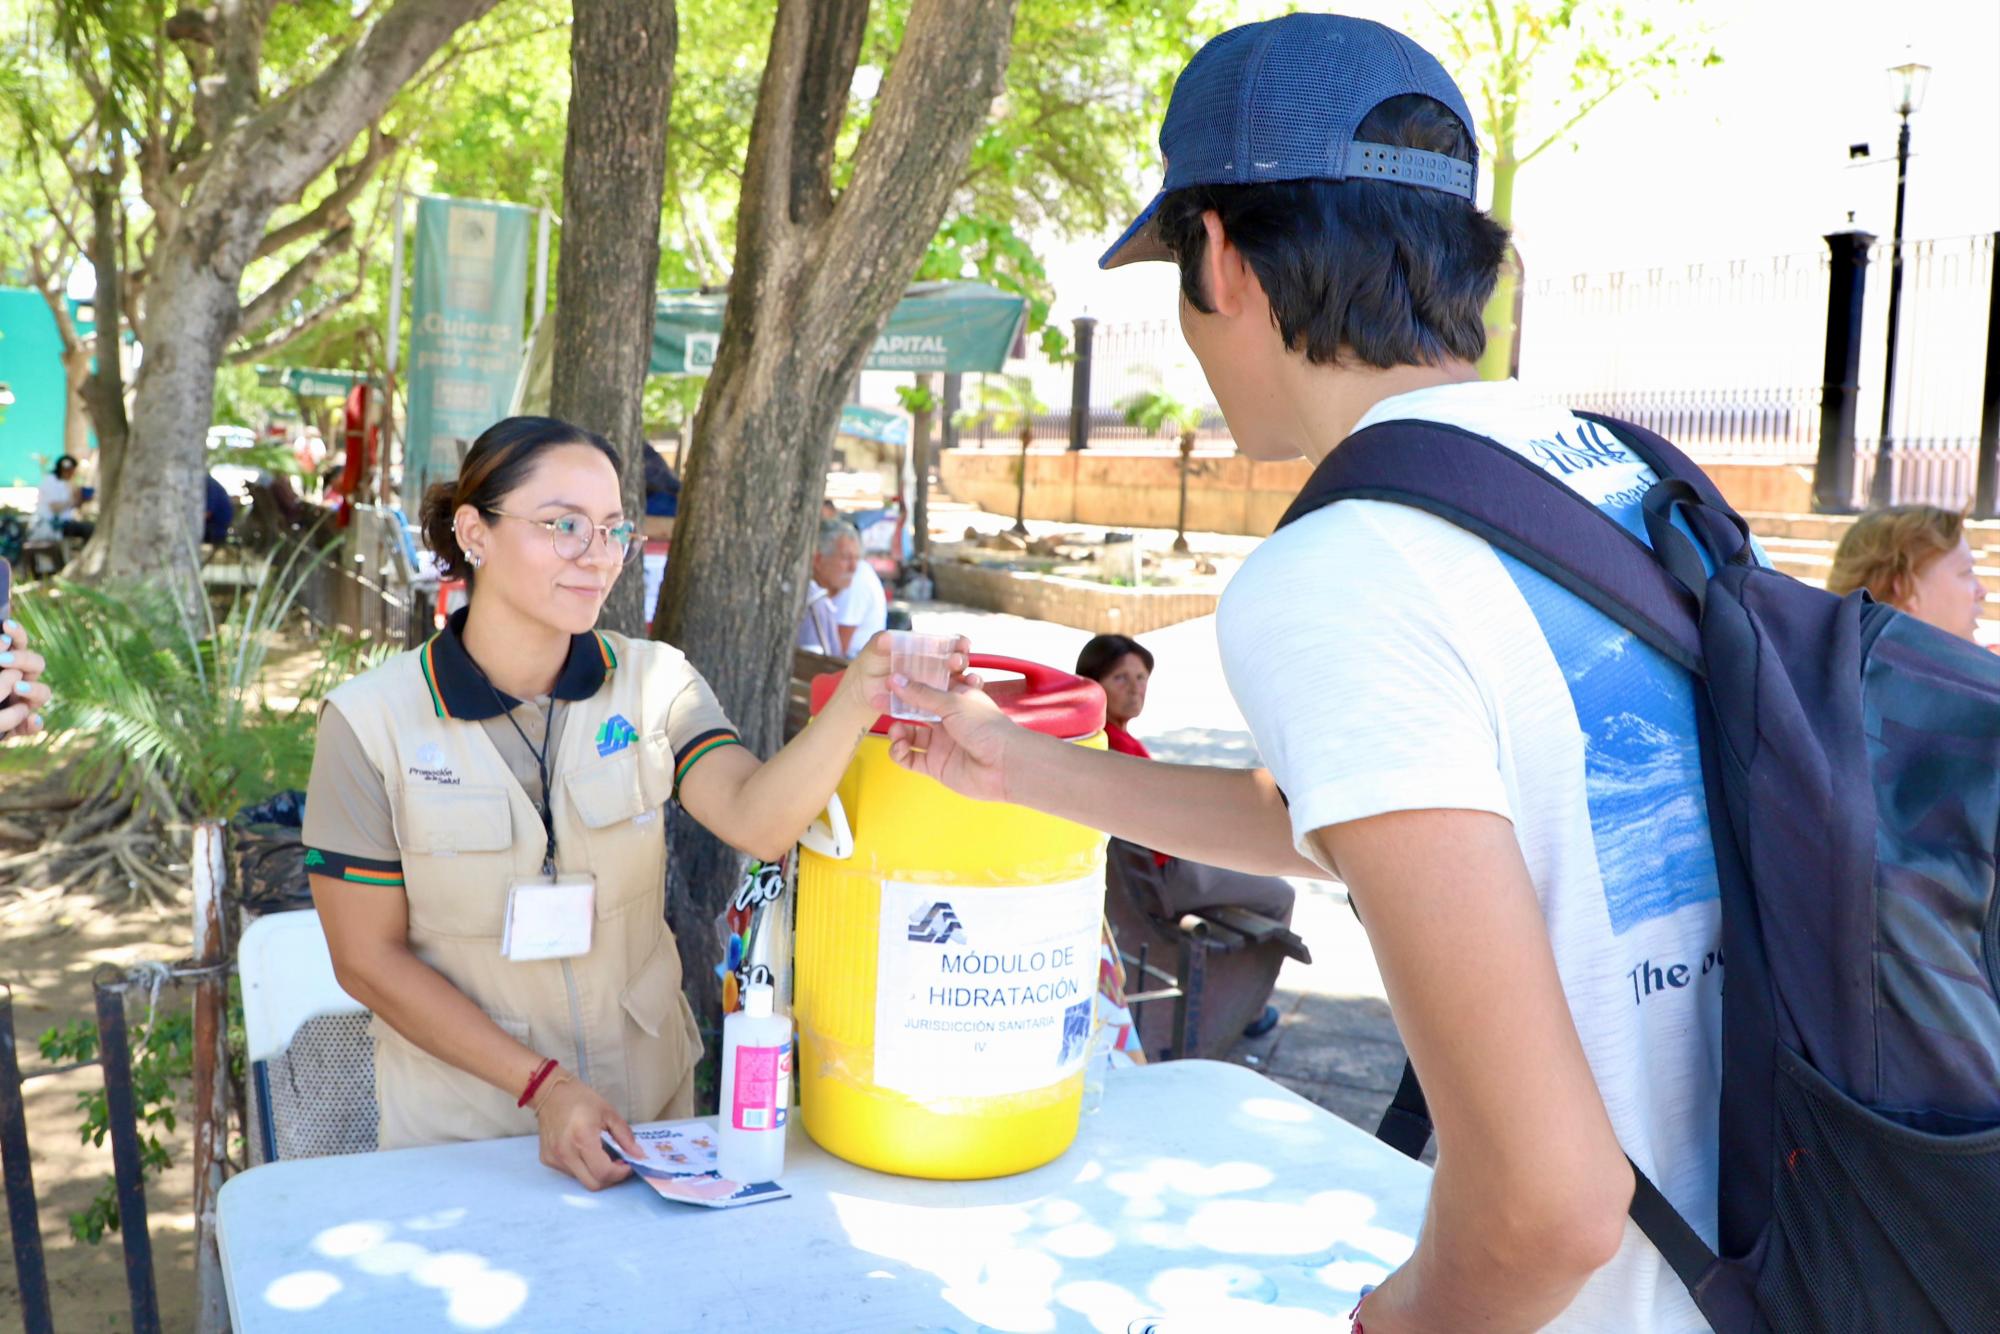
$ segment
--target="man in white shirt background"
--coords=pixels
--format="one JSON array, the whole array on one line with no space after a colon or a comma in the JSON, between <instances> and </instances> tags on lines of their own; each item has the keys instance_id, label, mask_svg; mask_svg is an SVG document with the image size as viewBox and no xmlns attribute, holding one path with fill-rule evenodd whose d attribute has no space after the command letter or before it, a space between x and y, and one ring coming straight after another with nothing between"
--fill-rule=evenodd
<instances>
[{"instance_id":1,"label":"man in white shirt background","mask_svg":"<svg viewBox=\"0 0 2000 1334\"><path fill-rule=\"evenodd\" d=\"M847 588L833 598L840 645L839 656L850 660L859 654L873 636L887 628L888 606L886 592L879 576L867 560L858 560Z\"/></svg>"},{"instance_id":2,"label":"man in white shirt background","mask_svg":"<svg viewBox=\"0 0 2000 1334\"><path fill-rule=\"evenodd\" d=\"M1168 765L1051 741L1016 726L976 687L947 694L897 682L899 692L943 721L892 729L895 760L977 798L1017 801L1186 859L1257 873L1340 879L1368 933L1397 1025L1428 1096L1439 1151L1427 1216L1413 1256L1361 1302L1354 1326L1371 1334L1443 1330L1686 1333L1707 1327L1670 1267L1628 1217L1638 1165L1712 1248L1716 1244L1721 979L1719 898L1689 676L1580 599L1444 519L1379 500L1342 500L1291 522L1250 556L1222 599L1216 628L1229 685L1269 769L1241 772ZM1489 439L1568 485L1643 542L1640 502L1654 475L1602 428L1536 402L1515 384L1478 382L1484 307L1506 247L1506 233L1476 208L1477 148L1464 98L1432 55L1382 25L1338 15L1296 14L1224 33L1202 49L1177 81L1161 132L1166 185L1103 261L1172 260L1180 271L1182 327L1243 454L1323 460L1359 428L1403 418L1446 424Z\"/></svg>"},{"instance_id":3,"label":"man in white shirt background","mask_svg":"<svg viewBox=\"0 0 2000 1334\"><path fill-rule=\"evenodd\" d=\"M843 519L823 518L809 567L811 581L796 643L801 648L830 657L849 658L837 601L854 581L860 562L860 538L854 526Z\"/></svg>"}]
</instances>

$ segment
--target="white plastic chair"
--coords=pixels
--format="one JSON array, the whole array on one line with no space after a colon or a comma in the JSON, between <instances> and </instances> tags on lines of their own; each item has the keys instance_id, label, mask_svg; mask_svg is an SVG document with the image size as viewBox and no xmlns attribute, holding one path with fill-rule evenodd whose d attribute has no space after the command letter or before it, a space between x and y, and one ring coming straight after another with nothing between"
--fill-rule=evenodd
<instances>
[{"instance_id":1,"label":"white plastic chair","mask_svg":"<svg viewBox=\"0 0 2000 1334\"><path fill-rule=\"evenodd\" d=\"M238 947L247 1051L250 1068L253 1159L258 1162L372 1151L377 1147L377 1109L368 1011L338 986L318 912L303 909L258 917L244 932Z\"/></svg>"}]
</instances>

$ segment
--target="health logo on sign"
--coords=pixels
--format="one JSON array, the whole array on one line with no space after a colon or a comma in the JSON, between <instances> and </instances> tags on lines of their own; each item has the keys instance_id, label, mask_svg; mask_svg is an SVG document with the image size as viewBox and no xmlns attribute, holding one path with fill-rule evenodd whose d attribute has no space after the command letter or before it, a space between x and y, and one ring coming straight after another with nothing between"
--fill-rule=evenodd
<instances>
[{"instance_id":1,"label":"health logo on sign","mask_svg":"<svg viewBox=\"0 0 2000 1334\"><path fill-rule=\"evenodd\" d=\"M908 939L913 942L943 945L954 943L965 944L965 931L950 902L939 901L913 912L909 920Z\"/></svg>"},{"instance_id":2,"label":"health logo on sign","mask_svg":"<svg viewBox=\"0 0 2000 1334\"><path fill-rule=\"evenodd\" d=\"M686 335L684 343L684 371L690 374L707 374L714 366L719 346L719 334L704 332L691 332Z\"/></svg>"}]
</instances>

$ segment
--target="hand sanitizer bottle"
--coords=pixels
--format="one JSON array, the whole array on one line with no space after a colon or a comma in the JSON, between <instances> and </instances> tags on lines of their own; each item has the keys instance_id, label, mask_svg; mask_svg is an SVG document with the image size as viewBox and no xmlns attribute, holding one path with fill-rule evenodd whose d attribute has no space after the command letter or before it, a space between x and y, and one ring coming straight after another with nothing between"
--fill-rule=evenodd
<instances>
[{"instance_id":1,"label":"hand sanitizer bottle","mask_svg":"<svg viewBox=\"0 0 2000 1334\"><path fill-rule=\"evenodd\" d=\"M773 1014L773 988L760 982L746 987L743 1009L724 1018L717 1170L723 1178L743 1184L774 1182L783 1170L785 1135L792 1069L792 1026L789 1017Z\"/></svg>"}]
</instances>

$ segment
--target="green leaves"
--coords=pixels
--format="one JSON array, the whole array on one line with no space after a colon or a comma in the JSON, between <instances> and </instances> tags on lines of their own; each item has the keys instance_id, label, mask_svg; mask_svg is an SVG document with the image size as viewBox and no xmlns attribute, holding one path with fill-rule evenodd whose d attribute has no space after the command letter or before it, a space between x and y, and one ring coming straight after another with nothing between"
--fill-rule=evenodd
<instances>
[{"instance_id":1,"label":"green leaves","mask_svg":"<svg viewBox=\"0 0 2000 1334\"><path fill-rule=\"evenodd\" d=\"M1132 396L1120 405L1125 422L1139 426L1147 432L1178 436L1197 430L1204 415L1200 406L1173 396L1161 388Z\"/></svg>"},{"instance_id":2,"label":"green leaves","mask_svg":"<svg viewBox=\"0 0 2000 1334\"><path fill-rule=\"evenodd\" d=\"M177 1129L180 1092L193 1075L193 1010L171 1005L148 1009L148 1019L128 1025L135 1118L142 1129L140 1152L142 1174L155 1177L173 1165L172 1155L160 1139L160 1131L170 1135ZM98 1060L98 1031L91 1020L78 1020L43 1031L36 1043L42 1058L54 1066ZM69 1231L76 1240L94 1245L121 1226L114 1178L106 1177L89 1206L68 1216ZM77 1094L80 1142L103 1148L109 1133L109 1113L101 1079ZM231 980L227 1014L231 1079L240 1080L244 1074L245 1047L239 982Z\"/></svg>"},{"instance_id":3,"label":"green leaves","mask_svg":"<svg viewBox=\"0 0 2000 1334\"><path fill-rule=\"evenodd\" d=\"M956 420L961 426L976 425L982 417L988 419L995 430L1005 434L1018 434L1026 438L1032 430L1032 418L1049 412L1048 406L1036 395L1032 379L1028 375L981 375L974 391L975 406L960 411Z\"/></svg>"},{"instance_id":4,"label":"green leaves","mask_svg":"<svg viewBox=\"0 0 2000 1334\"><path fill-rule=\"evenodd\" d=\"M197 634L186 629L170 592L147 586L105 589L58 581L45 595L20 601L19 613L62 686L48 712L49 729L85 743L73 776L80 789L108 785L118 791L141 793L169 810L193 818L226 818L243 805L288 788L303 787L310 769L319 698L362 665L366 655L352 644L334 640L321 669L287 708L274 707L261 690L267 655L294 608L317 554L300 550L275 561L263 586L238 596L223 620L210 619Z\"/></svg>"}]
</instances>

